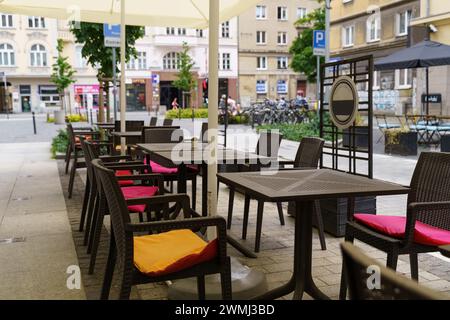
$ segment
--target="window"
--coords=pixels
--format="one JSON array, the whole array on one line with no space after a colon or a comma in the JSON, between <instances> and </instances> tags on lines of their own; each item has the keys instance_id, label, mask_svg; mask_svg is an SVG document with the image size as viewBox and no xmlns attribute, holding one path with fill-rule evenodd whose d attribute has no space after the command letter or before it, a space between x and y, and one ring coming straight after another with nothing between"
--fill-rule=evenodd
<instances>
[{"instance_id":1,"label":"window","mask_svg":"<svg viewBox=\"0 0 450 320\"><path fill-rule=\"evenodd\" d=\"M47 65L47 54L46 50L44 46L39 44L36 44L31 47L30 56L30 62L32 67L46 67Z\"/></svg>"},{"instance_id":2,"label":"window","mask_svg":"<svg viewBox=\"0 0 450 320\"><path fill-rule=\"evenodd\" d=\"M261 57L257 57L257 70L267 70L267 57L265 56L259 56Z\"/></svg>"},{"instance_id":3,"label":"window","mask_svg":"<svg viewBox=\"0 0 450 320\"><path fill-rule=\"evenodd\" d=\"M286 80L278 80L277 83L277 93L280 94L284 94L288 93L288 89L287 82Z\"/></svg>"},{"instance_id":4,"label":"window","mask_svg":"<svg viewBox=\"0 0 450 320\"><path fill-rule=\"evenodd\" d=\"M14 66L15 64L15 56L13 47L9 44L3 43L4 44L0 44L0 66Z\"/></svg>"},{"instance_id":5,"label":"window","mask_svg":"<svg viewBox=\"0 0 450 320\"><path fill-rule=\"evenodd\" d=\"M169 35L175 35L175 28L171 27L167 27L166 30L166 34Z\"/></svg>"},{"instance_id":6,"label":"window","mask_svg":"<svg viewBox=\"0 0 450 320\"><path fill-rule=\"evenodd\" d=\"M264 31L257 31L256 34L256 43L259 44L266 44L266 32Z\"/></svg>"},{"instance_id":7,"label":"window","mask_svg":"<svg viewBox=\"0 0 450 320\"><path fill-rule=\"evenodd\" d=\"M412 83L412 73L410 69L403 69L399 70L396 70L395 75L395 84L396 88L401 89L410 88Z\"/></svg>"},{"instance_id":8,"label":"window","mask_svg":"<svg viewBox=\"0 0 450 320\"><path fill-rule=\"evenodd\" d=\"M280 57L278 57L277 60L277 68L281 70L287 69L288 67L288 57L284 56Z\"/></svg>"},{"instance_id":9,"label":"window","mask_svg":"<svg viewBox=\"0 0 450 320\"><path fill-rule=\"evenodd\" d=\"M380 18L379 16L375 16L369 18L366 23L366 28L367 32L366 37L367 42L372 42L380 40L381 27L380 26Z\"/></svg>"},{"instance_id":10,"label":"window","mask_svg":"<svg viewBox=\"0 0 450 320\"><path fill-rule=\"evenodd\" d=\"M231 57L230 53L223 53L222 56L222 65L221 63L222 70L231 70Z\"/></svg>"},{"instance_id":11,"label":"window","mask_svg":"<svg viewBox=\"0 0 450 320\"><path fill-rule=\"evenodd\" d=\"M354 29L355 29L354 25L350 26L343 27L342 32L342 46L345 47L353 46L354 42L353 37L354 39Z\"/></svg>"},{"instance_id":12,"label":"window","mask_svg":"<svg viewBox=\"0 0 450 320\"><path fill-rule=\"evenodd\" d=\"M410 10L408 10L401 13L397 14L397 36L403 36L408 34L408 26L409 26L412 15L412 11Z\"/></svg>"},{"instance_id":13,"label":"window","mask_svg":"<svg viewBox=\"0 0 450 320\"><path fill-rule=\"evenodd\" d=\"M282 6L278 6L280 7L277 7L277 14L278 20L280 20L284 21L288 20L287 11L287 7Z\"/></svg>"},{"instance_id":14,"label":"window","mask_svg":"<svg viewBox=\"0 0 450 320\"><path fill-rule=\"evenodd\" d=\"M203 31L203 29L196 29L196 36L202 38L204 36Z\"/></svg>"},{"instance_id":15,"label":"window","mask_svg":"<svg viewBox=\"0 0 450 320\"><path fill-rule=\"evenodd\" d=\"M86 68L87 66L87 59L85 59L82 55L82 46L78 46L74 49L76 50L75 55L76 53L76 67L79 68Z\"/></svg>"},{"instance_id":16,"label":"window","mask_svg":"<svg viewBox=\"0 0 450 320\"><path fill-rule=\"evenodd\" d=\"M179 67L180 60L179 53L174 52L170 52L163 57L163 69L168 70L177 70Z\"/></svg>"},{"instance_id":17,"label":"window","mask_svg":"<svg viewBox=\"0 0 450 320\"><path fill-rule=\"evenodd\" d=\"M138 51L136 59L135 57L130 57L130 61L128 62L127 67L129 69L139 70L143 70L147 69L147 61L146 52L142 51Z\"/></svg>"},{"instance_id":18,"label":"window","mask_svg":"<svg viewBox=\"0 0 450 320\"><path fill-rule=\"evenodd\" d=\"M297 18L300 19L305 18L307 14L307 9L302 7L298 7L300 8L297 8Z\"/></svg>"},{"instance_id":19,"label":"window","mask_svg":"<svg viewBox=\"0 0 450 320\"><path fill-rule=\"evenodd\" d=\"M177 33L178 31L178 35L180 35L185 36L186 34L186 28L178 28Z\"/></svg>"},{"instance_id":20,"label":"window","mask_svg":"<svg viewBox=\"0 0 450 320\"><path fill-rule=\"evenodd\" d=\"M30 16L29 18L28 16L28 27L31 28L36 28L41 29L45 28L45 18L43 17L34 16Z\"/></svg>"},{"instance_id":21,"label":"window","mask_svg":"<svg viewBox=\"0 0 450 320\"><path fill-rule=\"evenodd\" d=\"M258 5L257 7L256 5L256 19L259 20L263 20L267 18L267 15L266 6L262 5Z\"/></svg>"},{"instance_id":22,"label":"window","mask_svg":"<svg viewBox=\"0 0 450 320\"><path fill-rule=\"evenodd\" d=\"M0 27L5 28L12 28L13 26L13 15L9 14L1 14L1 16Z\"/></svg>"},{"instance_id":23,"label":"window","mask_svg":"<svg viewBox=\"0 0 450 320\"><path fill-rule=\"evenodd\" d=\"M379 90L380 88L380 72L378 71L374 71L373 78L373 90Z\"/></svg>"},{"instance_id":24,"label":"window","mask_svg":"<svg viewBox=\"0 0 450 320\"><path fill-rule=\"evenodd\" d=\"M267 84L266 80L257 80L256 83L256 90L257 94L266 94L267 92Z\"/></svg>"},{"instance_id":25,"label":"window","mask_svg":"<svg viewBox=\"0 0 450 320\"><path fill-rule=\"evenodd\" d=\"M222 23L221 28L222 39L223 38L229 38L230 36L230 26L229 21Z\"/></svg>"},{"instance_id":26,"label":"window","mask_svg":"<svg viewBox=\"0 0 450 320\"><path fill-rule=\"evenodd\" d=\"M279 45L287 45L287 32L278 32L277 43Z\"/></svg>"}]
</instances>

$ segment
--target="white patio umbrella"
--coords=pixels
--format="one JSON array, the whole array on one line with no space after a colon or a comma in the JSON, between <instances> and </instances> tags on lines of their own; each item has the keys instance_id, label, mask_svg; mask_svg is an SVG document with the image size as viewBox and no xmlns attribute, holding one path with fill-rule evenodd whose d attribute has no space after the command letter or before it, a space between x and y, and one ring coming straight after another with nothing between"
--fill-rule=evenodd
<instances>
[{"instance_id":1,"label":"white patio umbrella","mask_svg":"<svg viewBox=\"0 0 450 320\"><path fill-rule=\"evenodd\" d=\"M156 26L169 26L201 29L209 28L209 57L209 105L208 120L209 124L208 139L213 149L212 154L215 158L217 146L218 104L218 42L219 25L221 21L226 21L252 7L262 0L141 0L0 0L0 12L7 13L37 16L76 21L117 24L121 23L121 30L125 30L125 25ZM212 215L217 214L217 193L216 180L217 166L213 160L208 167L208 212ZM125 131L125 112L126 108L125 89L125 32L121 32L121 88L120 92L121 120L121 131ZM122 138L122 147L124 142Z\"/></svg>"}]
</instances>

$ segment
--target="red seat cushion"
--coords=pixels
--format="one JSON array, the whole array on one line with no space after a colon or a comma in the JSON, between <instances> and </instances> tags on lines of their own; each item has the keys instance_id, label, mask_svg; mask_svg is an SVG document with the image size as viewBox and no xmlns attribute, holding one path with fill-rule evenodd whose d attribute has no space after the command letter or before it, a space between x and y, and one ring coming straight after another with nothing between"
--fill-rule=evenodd
<instances>
[{"instance_id":1,"label":"red seat cushion","mask_svg":"<svg viewBox=\"0 0 450 320\"><path fill-rule=\"evenodd\" d=\"M158 187L150 186L134 186L130 187L125 187L121 188L123 195L126 200L131 199L138 198L151 197L155 195L158 191ZM145 204L141 205L136 205L128 206L128 210L132 212L137 212L141 213L145 212L146 206Z\"/></svg>"},{"instance_id":2,"label":"red seat cushion","mask_svg":"<svg viewBox=\"0 0 450 320\"><path fill-rule=\"evenodd\" d=\"M403 238L405 234L406 221L406 217L394 216L386 216L367 214L355 214L354 217L356 221L386 235L396 238ZM414 241L420 244L432 246L439 246L441 245L450 244L450 231L434 227L416 220L414 237Z\"/></svg>"},{"instance_id":3,"label":"red seat cushion","mask_svg":"<svg viewBox=\"0 0 450 320\"><path fill-rule=\"evenodd\" d=\"M120 187L129 186L130 186L134 184L134 181L132 180L119 180L118 182ZM119 170L115 172L116 177L117 176L125 176L132 175L132 172L128 170Z\"/></svg>"}]
</instances>

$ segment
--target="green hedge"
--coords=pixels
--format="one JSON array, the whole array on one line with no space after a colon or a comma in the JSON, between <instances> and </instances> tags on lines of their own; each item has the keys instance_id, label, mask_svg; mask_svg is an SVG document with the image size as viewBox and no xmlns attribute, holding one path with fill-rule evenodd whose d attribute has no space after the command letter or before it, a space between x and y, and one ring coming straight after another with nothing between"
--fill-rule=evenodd
<instances>
[{"instance_id":1,"label":"green hedge","mask_svg":"<svg viewBox=\"0 0 450 320\"><path fill-rule=\"evenodd\" d=\"M87 122L87 118L85 115L71 114L65 116L65 121L68 122L72 123L79 122ZM48 117L47 119L47 123L54 123L55 119L52 117Z\"/></svg>"},{"instance_id":2,"label":"green hedge","mask_svg":"<svg viewBox=\"0 0 450 320\"><path fill-rule=\"evenodd\" d=\"M65 153L68 143L68 138L67 131L64 129L60 129L58 132L57 136L54 137L52 141L51 148L51 152L54 159L56 157L56 153Z\"/></svg>"},{"instance_id":3,"label":"green hedge","mask_svg":"<svg viewBox=\"0 0 450 320\"><path fill-rule=\"evenodd\" d=\"M194 110L194 118L208 118L208 109L204 108L193 109L189 108L190 109L185 109L171 110L167 111L165 117L168 119L179 119L177 118L186 119L191 119L192 117L192 110Z\"/></svg>"}]
</instances>

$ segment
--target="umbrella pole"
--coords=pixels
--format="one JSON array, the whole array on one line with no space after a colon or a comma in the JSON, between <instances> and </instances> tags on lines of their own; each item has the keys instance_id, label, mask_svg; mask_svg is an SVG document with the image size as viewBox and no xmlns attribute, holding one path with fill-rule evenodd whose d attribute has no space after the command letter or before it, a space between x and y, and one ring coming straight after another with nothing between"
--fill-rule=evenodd
<instances>
[{"instance_id":1,"label":"umbrella pole","mask_svg":"<svg viewBox=\"0 0 450 320\"><path fill-rule=\"evenodd\" d=\"M120 60L121 68L120 73L121 71L120 86L120 118L121 122L120 124L121 133L126 131L126 97L125 74L126 70L125 66L126 52L126 37L125 14L125 0L121 0L121 16L120 49ZM121 154L124 155L125 153L125 138L121 137Z\"/></svg>"},{"instance_id":2,"label":"umbrella pole","mask_svg":"<svg viewBox=\"0 0 450 320\"><path fill-rule=\"evenodd\" d=\"M209 76L208 101L208 121L209 125L208 136L209 147L211 148L210 155L210 160L208 164L208 213L211 217L217 214L217 158L217 138L218 116L218 85L219 81L218 74L218 67L219 35L219 9L220 7L219 0L209 0L209 68L208 72ZM207 236L211 239L215 237L215 230L211 229Z\"/></svg>"},{"instance_id":3,"label":"umbrella pole","mask_svg":"<svg viewBox=\"0 0 450 320\"><path fill-rule=\"evenodd\" d=\"M429 123L428 124L429 115L429 69L430 68L426 67L426 110L427 122L427 126Z\"/></svg>"}]
</instances>

